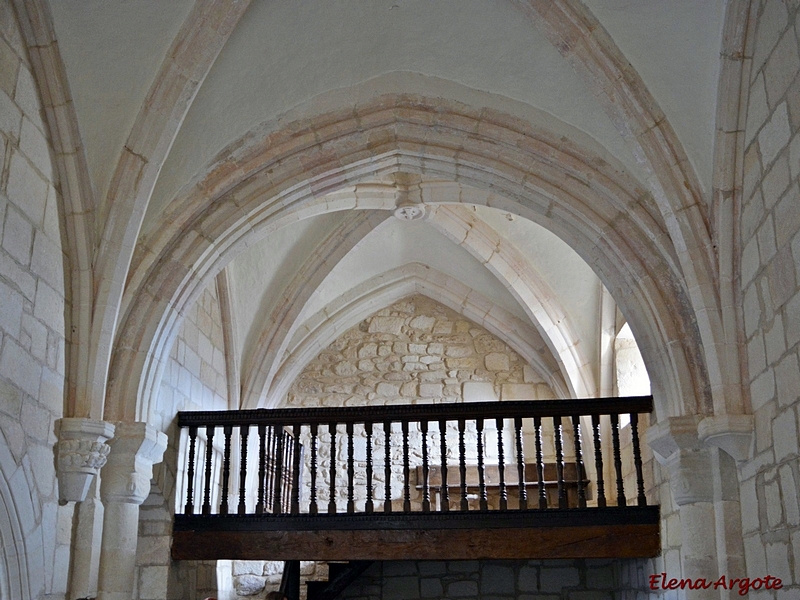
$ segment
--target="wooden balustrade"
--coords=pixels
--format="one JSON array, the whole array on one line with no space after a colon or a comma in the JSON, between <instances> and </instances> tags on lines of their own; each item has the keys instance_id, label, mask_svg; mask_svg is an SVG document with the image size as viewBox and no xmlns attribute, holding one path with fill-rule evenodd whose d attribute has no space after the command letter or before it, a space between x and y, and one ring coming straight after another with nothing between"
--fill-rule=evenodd
<instances>
[{"instance_id":1,"label":"wooden balustrade","mask_svg":"<svg viewBox=\"0 0 800 600\"><path fill-rule=\"evenodd\" d=\"M238 481L237 515L344 515L514 511L624 506L628 503L623 473L635 473L635 505L646 506L637 416L652 411L652 396L621 398L380 406L179 413L178 427L188 428L187 481L183 515L196 515L194 497L202 498L201 515L229 515L231 481ZM209 448L218 434L224 437L219 483L213 480L212 452L206 452L204 465L195 465L197 432L203 432ZM631 416L632 435L630 452L621 452L619 416L623 413ZM211 486L221 486L219 506L211 506ZM194 489L195 471L204 470L198 480L203 490ZM239 446L237 461L232 461L233 446ZM602 439L603 421L611 440ZM231 475L232 462L238 463L238 474ZM607 488L615 491L614 499L606 499ZM634 463L624 470L623 457ZM586 476L587 464L592 466L591 478ZM614 481L605 481L610 472ZM304 453L309 457L304 469Z\"/></svg>"}]
</instances>

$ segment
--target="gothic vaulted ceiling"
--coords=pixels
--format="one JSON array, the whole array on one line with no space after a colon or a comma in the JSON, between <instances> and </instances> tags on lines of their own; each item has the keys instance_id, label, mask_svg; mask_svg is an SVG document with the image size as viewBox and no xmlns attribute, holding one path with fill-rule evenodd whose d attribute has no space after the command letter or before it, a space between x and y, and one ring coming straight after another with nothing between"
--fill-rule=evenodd
<instances>
[{"instance_id":1,"label":"gothic vaulted ceiling","mask_svg":"<svg viewBox=\"0 0 800 600\"><path fill-rule=\"evenodd\" d=\"M492 111L582 148L627 190L650 190L651 168L629 138L627 127L599 96L568 51L556 44L541 16L547 3L498 0L258 0L221 3L182 0L49 0L55 32L73 102L99 223L114 218L117 203L138 202L126 217L136 222L132 265L147 264L147 253L159 245L166 223L177 223L212 173L253 140L323 114L348 113L355 106L397 96L442 100L478 113ZM563 394L599 395L600 314L606 280L587 253L532 220L509 209L506 196L489 186L398 165L314 190L307 208L268 226L255 226L244 242L218 245L230 298L233 344L240 369L243 405L275 403L281 366L304 347L320 319L340 314L343 328L407 293L426 293L493 329L535 363L537 352L546 354L539 367L557 363L557 372L544 373ZM706 198L710 195L724 0L584 0L581 10L604 29L670 123ZM146 138L151 121L169 133L153 143L143 200L119 196L126 151L137 156L134 139ZM126 284L129 290L137 281L134 268ZM123 298L119 314L131 309ZM188 51L174 42L185 37Z\"/></svg>"}]
</instances>

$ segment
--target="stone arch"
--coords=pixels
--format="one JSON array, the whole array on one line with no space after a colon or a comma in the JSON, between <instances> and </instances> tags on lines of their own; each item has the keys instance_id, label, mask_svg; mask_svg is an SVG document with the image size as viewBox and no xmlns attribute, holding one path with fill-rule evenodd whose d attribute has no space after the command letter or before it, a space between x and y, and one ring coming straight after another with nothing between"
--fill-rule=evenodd
<instances>
[{"instance_id":1,"label":"stone arch","mask_svg":"<svg viewBox=\"0 0 800 600\"><path fill-rule=\"evenodd\" d=\"M32 494L35 498L36 493L22 466L17 466L8 449L5 437L0 431L0 587L0 599L29 600L37 597L40 590L36 589L35 578L44 578L44 559L42 552L41 526L33 522L38 509L34 508Z\"/></svg>"},{"instance_id":2,"label":"stone arch","mask_svg":"<svg viewBox=\"0 0 800 600\"><path fill-rule=\"evenodd\" d=\"M572 330L570 319L548 286L512 245L504 242L497 232L454 205L437 208L431 214L430 221L451 240L465 248L491 271L518 300L539 330L559 363L573 397L594 397L597 391L589 360L582 351L578 338Z\"/></svg>"},{"instance_id":3,"label":"stone arch","mask_svg":"<svg viewBox=\"0 0 800 600\"><path fill-rule=\"evenodd\" d=\"M428 266L414 263L382 274L362 283L336 299L316 314L311 316L295 334L287 349L287 356L282 362L266 395L272 406L284 397L295 379L310 361L345 331L376 311L413 294L420 294L438 302L480 325L507 344L533 367L542 379L549 384L555 393L566 396L569 391L563 374L547 345L535 329L458 281Z\"/></svg>"},{"instance_id":4,"label":"stone arch","mask_svg":"<svg viewBox=\"0 0 800 600\"><path fill-rule=\"evenodd\" d=\"M494 111L472 109L446 100L392 94L342 112L335 112L292 123L267 135L256 132L230 147L197 183L173 204L161 227L142 241L135 257L124 315L110 375L109 397L119 400L107 406L106 419L145 418L160 374L160 363L180 316L203 282L220 270L244 246L280 224L281 219L295 219L328 210L359 208L358 198L332 207L317 199L368 177L382 176L399 171L424 174L495 191L496 206L544 225L568 243L591 265L621 305L642 344L655 384L658 411L661 415L706 412L709 408L708 376L695 315L674 249L652 199L624 171L565 139ZM390 208L385 201L369 204L369 208Z\"/></svg>"}]
</instances>

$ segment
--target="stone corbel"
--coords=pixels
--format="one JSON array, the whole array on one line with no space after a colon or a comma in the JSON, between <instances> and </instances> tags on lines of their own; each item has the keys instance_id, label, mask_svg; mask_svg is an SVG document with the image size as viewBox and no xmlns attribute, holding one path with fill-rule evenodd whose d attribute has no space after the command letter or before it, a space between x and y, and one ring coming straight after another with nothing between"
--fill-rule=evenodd
<instances>
[{"instance_id":1,"label":"stone corbel","mask_svg":"<svg viewBox=\"0 0 800 600\"><path fill-rule=\"evenodd\" d=\"M125 503L141 505L149 493L153 465L160 462L167 445L167 436L146 423L135 422L133 423L117 423L114 437L109 443L111 450L105 467L102 472L101 489L101 497L104 503L108 502Z\"/></svg>"},{"instance_id":2,"label":"stone corbel","mask_svg":"<svg viewBox=\"0 0 800 600\"><path fill-rule=\"evenodd\" d=\"M699 502L713 502L713 480L711 456L708 449L699 438L697 429L701 416L671 417L660 422L648 429L646 436L647 441L654 453L655 458L669 470L671 491L675 502L678 506Z\"/></svg>"},{"instance_id":3,"label":"stone corbel","mask_svg":"<svg viewBox=\"0 0 800 600\"><path fill-rule=\"evenodd\" d=\"M738 464L749 459L753 439L754 427L754 415L716 415L706 417L698 424L698 431L699 439L707 445L717 447L729 454Z\"/></svg>"},{"instance_id":4,"label":"stone corbel","mask_svg":"<svg viewBox=\"0 0 800 600\"><path fill-rule=\"evenodd\" d=\"M82 418L62 418L57 421L56 426L57 435L59 440L56 445L59 503L63 505L69 502L81 502L85 499L93 478L106 463L110 448L106 442L113 437L115 429L113 424L104 421Z\"/></svg>"}]
</instances>

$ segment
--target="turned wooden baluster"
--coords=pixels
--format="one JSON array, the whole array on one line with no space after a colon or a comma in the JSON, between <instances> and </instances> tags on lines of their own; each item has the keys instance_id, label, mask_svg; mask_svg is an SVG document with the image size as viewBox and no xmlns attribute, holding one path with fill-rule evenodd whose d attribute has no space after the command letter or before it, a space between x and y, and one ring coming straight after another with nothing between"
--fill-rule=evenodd
<instances>
[{"instance_id":1,"label":"turned wooden baluster","mask_svg":"<svg viewBox=\"0 0 800 600\"><path fill-rule=\"evenodd\" d=\"M230 468L230 460L231 444L232 426L224 426L223 430L225 440L224 444L223 461L222 488L221 497L220 514L227 515L229 510L228 499Z\"/></svg>"},{"instance_id":2,"label":"turned wooden baluster","mask_svg":"<svg viewBox=\"0 0 800 600\"><path fill-rule=\"evenodd\" d=\"M611 414L613 455L616 477L617 499L617 506L626 506L626 500L624 490L620 447L619 428L619 419L617 414Z\"/></svg>"},{"instance_id":3,"label":"turned wooden baluster","mask_svg":"<svg viewBox=\"0 0 800 600\"><path fill-rule=\"evenodd\" d=\"M300 513L300 483L301 461L301 453L302 447L300 443L301 429L301 425L297 422L293 427L293 435L294 439L293 446L292 475L292 487L291 514L296 515Z\"/></svg>"},{"instance_id":4,"label":"turned wooden baluster","mask_svg":"<svg viewBox=\"0 0 800 600\"><path fill-rule=\"evenodd\" d=\"M283 487L282 483L284 454L284 441L283 428L279 425L274 426L276 448L275 449L276 462L275 466L274 487L273 491L274 495L273 502L273 514L280 514L282 511L282 495Z\"/></svg>"},{"instance_id":5,"label":"turned wooden baluster","mask_svg":"<svg viewBox=\"0 0 800 600\"><path fill-rule=\"evenodd\" d=\"M240 425L240 462L239 485L239 495L238 514L242 515L246 514L245 492L247 469L247 450L249 431L249 425Z\"/></svg>"},{"instance_id":6,"label":"turned wooden baluster","mask_svg":"<svg viewBox=\"0 0 800 600\"><path fill-rule=\"evenodd\" d=\"M348 493L347 513L352 515L355 511L354 494L354 477L355 473L354 466L354 448L353 441L354 425L351 421L346 424L346 430L348 446L347 472L348 482L347 495Z\"/></svg>"},{"instance_id":7,"label":"turned wooden baluster","mask_svg":"<svg viewBox=\"0 0 800 600\"><path fill-rule=\"evenodd\" d=\"M310 453L310 497L309 514L314 515L318 514L317 491L317 469L318 471L317 455L318 423L312 422L310 425Z\"/></svg>"},{"instance_id":8,"label":"turned wooden baluster","mask_svg":"<svg viewBox=\"0 0 800 600\"><path fill-rule=\"evenodd\" d=\"M264 491L266 472L266 450L265 446L266 426L262 424L258 425L259 445L258 489L258 495L255 513L259 515L265 513L265 489Z\"/></svg>"},{"instance_id":9,"label":"turned wooden baluster","mask_svg":"<svg viewBox=\"0 0 800 600\"><path fill-rule=\"evenodd\" d=\"M574 438L574 443L576 459L577 480L578 492L578 505L581 509L586 507L586 500L585 485L583 475L584 470L581 445L580 417L577 415L573 415L572 418Z\"/></svg>"},{"instance_id":10,"label":"turned wooden baluster","mask_svg":"<svg viewBox=\"0 0 800 600\"><path fill-rule=\"evenodd\" d=\"M458 422L459 446L459 460L460 482L460 508L463 512L469 510L469 506L467 494L466 467L465 429L465 419L459 419Z\"/></svg>"},{"instance_id":11,"label":"turned wooden baluster","mask_svg":"<svg viewBox=\"0 0 800 600\"><path fill-rule=\"evenodd\" d=\"M424 420L420 424L422 440L422 487L423 485L422 494L423 498L422 503L422 512L430 512L430 498L429 475L428 450L427 444L428 422Z\"/></svg>"},{"instance_id":12,"label":"turned wooden baluster","mask_svg":"<svg viewBox=\"0 0 800 600\"><path fill-rule=\"evenodd\" d=\"M522 433L522 418L517 416L514 420L515 428L515 435L517 455L517 464L519 492L519 509L523 510L527 509L527 492L525 478L525 470L524 455Z\"/></svg>"},{"instance_id":13,"label":"turned wooden baluster","mask_svg":"<svg viewBox=\"0 0 800 600\"><path fill-rule=\"evenodd\" d=\"M644 487L642 462L638 430L638 419L639 415L635 413L630 414L632 430L632 436L634 457L634 461L637 479L637 502L638 506L646 506L647 502Z\"/></svg>"},{"instance_id":14,"label":"turned wooden baluster","mask_svg":"<svg viewBox=\"0 0 800 600\"><path fill-rule=\"evenodd\" d=\"M410 476L409 453L408 437L409 431L409 425L408 421L404 420L401 422L402 434L403 458L404 492L404 501L403 508L404 512L411 512L410 493Z\"/></svg>"},{"instance_id":15,"label":"turned wooden baluster","mask_svg":"<svg viewBox=\"0 0 800 600\"><path fill-rule=\"evenodd\" d=\"M449 512L449 491L447 481L447 451L446 432L447 420L439 420L440 447L441 476L440 497L441 511L445 512Z\"/></svg>"},{"instance_id":16,"label":"turned wooden baluster","mask_svg":"<svg viewBox=\"0 0 800 600\"><path fill-rule=\"evenodd\" d=\"M567 508L568 504L565 485L564 484L564 460L562 442L562 418L560 417L553 417L554 432L556 455L557 481L558 497L558 502L559 508Z\"/></svg>"},{"instance_id":17,"label":"turned wooden baluster","mask_svg":"<svg viewBox=\"0 0 800 600\"><path fill-rule=\"evenodd\" d=\"M544 484L544 467L542 450L541 417L534 417L535 443L535 448L537 472L538 496L539 509L546 509L548 506L546 490Z\"/></svg>"},{"instance_id":18,"label":"turned wooden baluster","mask_svg":"<svg viewBox=\"0 0 800 600\"><path fill-rule=\"evenodd\" d=\"M267 508L270 513L274 513L274 492L275 466L277 462L275 450L277 443L274 428L270 425L267 429L267 443L268 445L266 454L267 458L266 467L267 465L265 495Z\"/></svg>"},{"instance_id":19,"label":"turned wooden baluster","mask_svg":"<svg viewBox=\"0 0 800 600\"><path fill-rule=\"evenodd\" d=\"M604 487L603 465L601 441L599 428L600 422L600 415L592 415L592 422L594 442L595 466L597 474L597 493L598 499L597 501L598 507L606 507L606 501Z\"/></svg>"},{"instance_id":20,"label":"turned wooden baluster","mask_svg":"<svg viewBox=\"0 0 800 600\"><path fill-rule=\"evenodd\" d=\"M282 507L286 507L288 513L290 512L292 472L294 463L293 458L293 453L295 446L300 445L295 443L297 441L289 435L286 431L282 429L282 434L284 437L284 458L282 484Z\"/></svg>"},{"instance_id":21,"label":"turned wooden baluster","mask_svg":"<svg viewBox=\"0 0 800 600\"><path fill-rule=\"evenodd\" d=\"M503 437L504 421L500 418L496 419L497 433L498 457L499 487L499 506L500 510L507 510L507 492L505 480L504 448Z\"/></svg>"},{"instance_id":22,"label":"turned wooden baluster","mask_svg":"<svg viewBox=\"0 0 800 600\"><path fill-rule=\"evenodd\" d=\"M211 489L212 465L213 443L215 428L212 424L206 427L207 445L206 445L205 468L204 477L205 481L204 494L204 499L202 511L203 516L211 514L210 497Z\"/></svg>"},{"instance_id":23,"label":"turned wooden baluster","mask_svg":"<svg viewBox=\"0 0 800 600\"><path fill-rule=\"evenodd\" d=\"M372 514L374 510L373 489L373 471L372 440L373 424L370 422L366 422L364 426L365 427L366 441L366 493L365 512L368 514Z\"/></svg>"},{"instance_id":24,"label":"turned wooden baluster","mask_svg":"<svg viewBox=\"0 0 800 600\"><path fill-rule=\"evenodd\" d=\"M384 425L385 448L384 465L385 484L384 501L384 512L388 513L392 513L391 486L391 478L392 474L391 469L391 422L386 421Z\"/></svg>"},{"instance_id":25,"label":"turned wooden baluster","mask_svg":"<svg viewBox=\"0 0 800 600\"><path fill-rule=\"evenodd\" d=\"M189 446L188 459L187 482L187 491L186 502L184 510L184 514L190 515L194 513L193 496L193 492L195 461L195 452L197 432L197 426L189 426Z\"/></svg>"},{"instance_id":26,"label":"turned wooden baluster","mask_svg":"<svg viewBox=\"0 0 800 600\"><path fill-rule=\"evenodd\" d=\"M483 437L484 423L484 419L480 418L476 420L477 440L477 452L478 468L480 508L481 511L488 511L488 497L485 478L484 451L484 441Z\"/></svg>"},{"instance_id":27,"label":"turned wooden baluster","mask_svg":"<svg viewBox=\"0 0 800 600\"><path fill-rule=\"evenodd\" d=\"M336 443L337 427L335 423L329 423L328 427L330 435L330 442L329 489L329 493L328 514L336 514L337 510L336 503L336 471L337 464Z\"/></svg>"}]
</instances>

